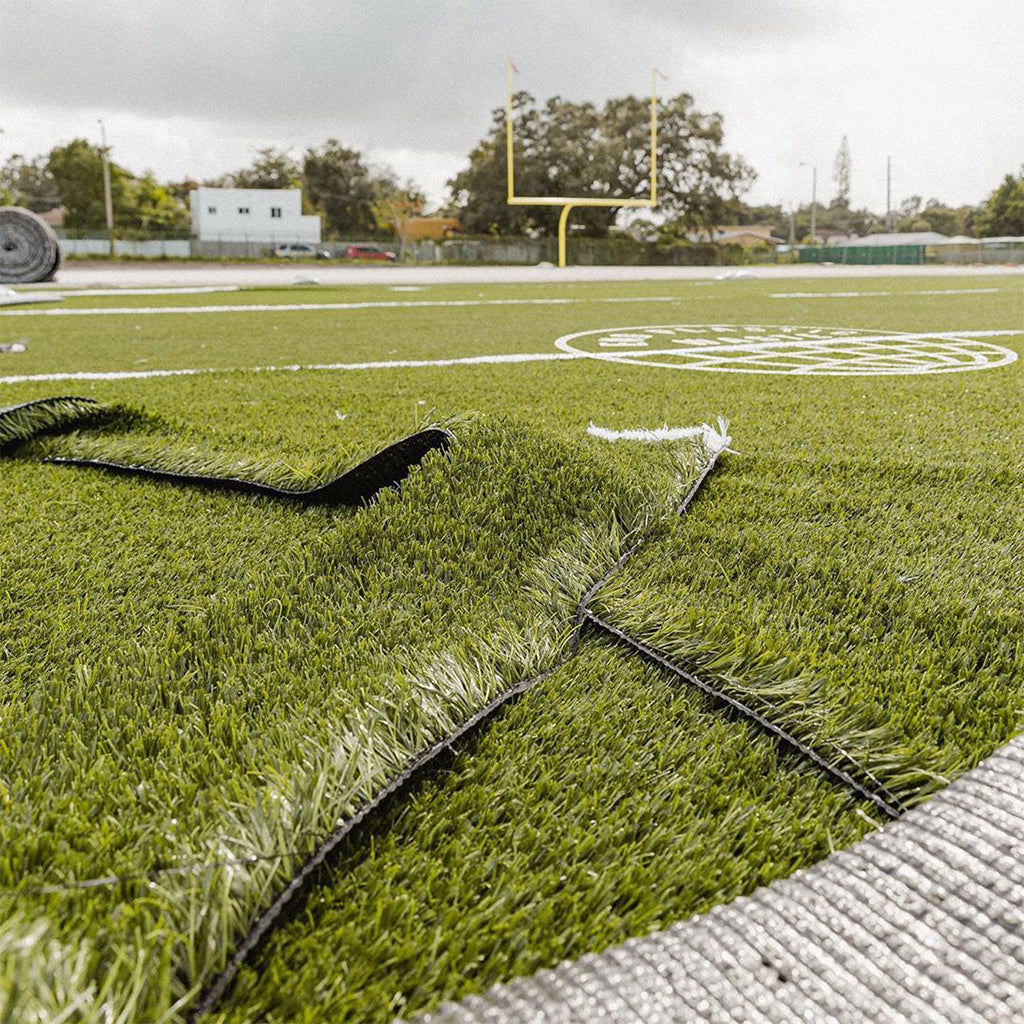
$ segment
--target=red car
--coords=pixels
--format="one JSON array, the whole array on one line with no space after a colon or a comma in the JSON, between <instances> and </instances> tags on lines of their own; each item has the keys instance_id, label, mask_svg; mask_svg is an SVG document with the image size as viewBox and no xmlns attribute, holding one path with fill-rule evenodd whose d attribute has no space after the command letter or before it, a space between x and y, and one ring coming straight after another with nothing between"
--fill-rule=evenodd
<instances>
[{"instance_id":1,"label":"red car","mask_svg":"<svg viewBox=\"0 0 1024 1024\"><path fill-rule=\"evenodd\" d=\"M382 246L370 243L357 243L348 246L345 252L345 258L352 260L369 260L395 262L398 256L392 251L385 250Z\"/></svg>"}]
</instances>

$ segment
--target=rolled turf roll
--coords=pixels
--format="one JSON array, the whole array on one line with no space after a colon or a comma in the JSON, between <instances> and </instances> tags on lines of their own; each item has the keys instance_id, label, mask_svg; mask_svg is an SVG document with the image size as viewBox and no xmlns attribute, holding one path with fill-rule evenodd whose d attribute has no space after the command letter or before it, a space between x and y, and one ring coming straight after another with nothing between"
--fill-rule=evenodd
<instances>
[{"instance_id":1,"label":"rolled turf roll","mask_svg":"<svg viewBox=\"0 0 1024 1024\"><path fill-rule=\"evenodd\" d=\"M37 215L28 209L12 206L1 206L0 211L0 284L32 283L52 279L60 262L59 242L52 229Z\"/></svg>"}]
</instances>

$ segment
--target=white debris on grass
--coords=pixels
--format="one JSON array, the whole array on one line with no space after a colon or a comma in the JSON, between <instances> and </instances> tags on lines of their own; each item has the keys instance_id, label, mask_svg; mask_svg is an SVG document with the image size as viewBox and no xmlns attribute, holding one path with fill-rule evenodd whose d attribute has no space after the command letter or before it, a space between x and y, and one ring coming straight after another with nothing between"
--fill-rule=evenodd
<instances>
[{"instance_id":1,"label":"white debris on grass","mask_svg":"<svg viewBox=\"0 0 1024 1024\"><path fill-rule=\"evenodd\" d=\"M657 443L678 440L700 438L708 450L714 452L728 450L732 440L728 433L728 421L721 417L717 417L717 429L705 423L698 426L680 427L669 427L667 423L657 428L639 428L616 431L596 425L591 421L586 431L589 435L611 442L623 440L638 441L644 443Z\"/></svg>"}]
</instances>

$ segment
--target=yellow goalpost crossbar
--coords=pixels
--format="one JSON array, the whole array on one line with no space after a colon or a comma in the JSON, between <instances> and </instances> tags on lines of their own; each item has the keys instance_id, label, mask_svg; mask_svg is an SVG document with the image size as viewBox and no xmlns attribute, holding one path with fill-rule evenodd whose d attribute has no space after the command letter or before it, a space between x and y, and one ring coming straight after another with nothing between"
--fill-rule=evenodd
<instances>
[{"instance_id":1,"label":"yellow goalpost crossbar","mask_svg":"<svg viewBox=\"0 0 1024 1024\"><path fill-rule=\"evenodd\" d=\"M566 236L569 213L574 206L607 207L654 208L657 204L657 70L652 71L652 83L650 107L650 196L644 198L515 196L514 182L513 95L513 62L508 58L507 67L506 145L507 165L507 201L509 205L532 206L562 206L558 228L558 267L566 267Z\"/></svg>"}]
</instances>

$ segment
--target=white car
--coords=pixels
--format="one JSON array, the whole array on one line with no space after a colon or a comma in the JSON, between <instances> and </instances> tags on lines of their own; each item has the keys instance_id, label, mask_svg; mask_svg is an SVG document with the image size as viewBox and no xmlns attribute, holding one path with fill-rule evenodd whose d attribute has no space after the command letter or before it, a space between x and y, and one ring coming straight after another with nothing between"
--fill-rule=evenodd
<instances>
[{"instance_id":1,"label":"white car","mask_svg":"<svg viewBox=\"0 0 1024 1024\"><path fill-rule=\"evenodd\" d=\"M274 257L315 259L328 259L332 256L329 251L307 243L288 243L275 246L271 252Z\"/></svg>"}]
</instances>

